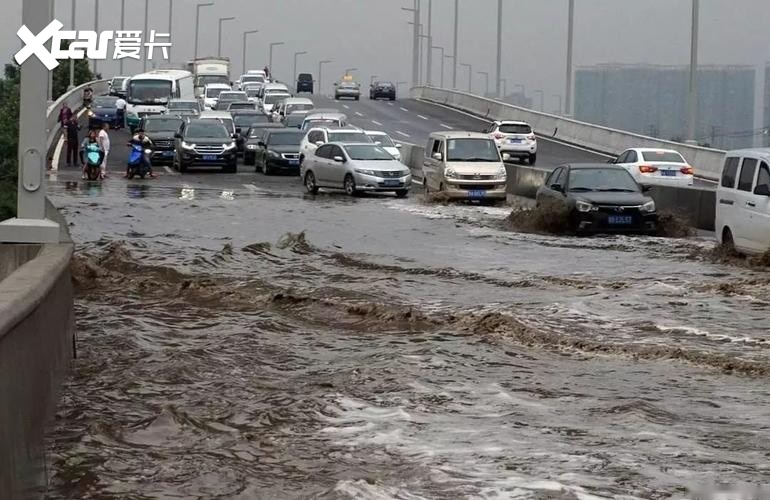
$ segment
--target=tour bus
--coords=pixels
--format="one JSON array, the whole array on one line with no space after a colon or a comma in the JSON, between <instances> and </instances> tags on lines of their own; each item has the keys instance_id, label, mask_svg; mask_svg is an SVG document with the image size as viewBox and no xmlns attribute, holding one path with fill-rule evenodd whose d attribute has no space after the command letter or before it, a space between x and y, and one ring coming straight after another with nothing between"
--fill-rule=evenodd
<instances>
[{"instance_id":1,"label":"tour bus","mask_svg":"<svg viewBox=\"0 0 770 500\"><path fill-rule=\"evenodd\" d=\"M195 100L193 76L189 71L168 69L166 70L154 70L150 72L133 76L129 80L126 86L126 122L132 131L138 126L142 118L149 115L161 114L167 111L166 106L171 98L190 100Z\"/></svg>"}]
</instances>

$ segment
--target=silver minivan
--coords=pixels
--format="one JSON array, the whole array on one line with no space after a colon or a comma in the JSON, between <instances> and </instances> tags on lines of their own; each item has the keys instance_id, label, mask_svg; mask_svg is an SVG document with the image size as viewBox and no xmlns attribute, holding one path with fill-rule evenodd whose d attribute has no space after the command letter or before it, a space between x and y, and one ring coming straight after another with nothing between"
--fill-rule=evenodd
<instances>
[{"instance_id":1,"label":"silver minivan","mask_svg":"<svg viewBox=\"0 0 770 500\"><path fill-rule=\"evenodd\" d=\"M727 152L716 195L715 231L719 242L728 247L732 247L741 252L754 254L767 252L770 248L770 148L760 148L733 151Z\"/></svg>"},{"instance_id":2,"label":"silver minivan","mask_svg":"<svg viewBox=\"0 0 770 500\"><path fill-rule=\"evenodd\" d=\"M425 150L422 170L425 193L440 192L451 198L485 201L497 201L507 199L506 187L507 175L503 160L510 158L507 154L502 158L496 143L487 134L472 132L438 132L430 134Z\"/></svg>"}]
</instances>

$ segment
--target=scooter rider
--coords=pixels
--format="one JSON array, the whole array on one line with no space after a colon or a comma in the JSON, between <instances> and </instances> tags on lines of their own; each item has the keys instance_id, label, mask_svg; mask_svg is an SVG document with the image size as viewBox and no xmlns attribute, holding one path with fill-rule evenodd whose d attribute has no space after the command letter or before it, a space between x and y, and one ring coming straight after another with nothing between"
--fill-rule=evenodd
<instances>
[{"instance_id":1,"label":"scooter rider","mask_svg":"<svg viewBox=\"0 0 770 500\"><path fill-rule=\"evenodd\" d=\"M152 149L153 145L152 141L144 134L144 129L138 128L130 141L127 145L131 147L134 145L140 145L144 149ZM147 157L143 154L143 159L147 164L148 169L150 177L156 177L152 169L151 163ZM129 168L127 167L124 177L128 177Z\"/></svg>"},{"instance_id":2,"label":"scooter rider","mask_svg":"<svg viewBox=\"0 0 770 500\"><path fill-rule=\"evenodd\" d=\"M89 132L87 137L83 141L79 152L79 156L82 167L82 178L86 179L87 156L89 152L98 152L99 156L99 164L100 166L104 158L104 152L98 140L98 134L96 130L92 128Z\"/></svg>"}]
</instances>

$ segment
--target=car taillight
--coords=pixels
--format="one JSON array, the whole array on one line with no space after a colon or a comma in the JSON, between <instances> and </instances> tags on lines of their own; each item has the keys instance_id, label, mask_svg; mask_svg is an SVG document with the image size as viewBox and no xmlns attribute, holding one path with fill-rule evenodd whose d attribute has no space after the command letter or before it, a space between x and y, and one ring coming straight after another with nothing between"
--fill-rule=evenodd
<instances>
[{"instance_id":1,"label":"car taillight","mask_svg":"<svg viewBox=\"0 0 770 500\"><path fill-rule=\"evenodd\" d=\"M680 169L680 172L685 175L692 175L694 174L694 170L693 167L689 166L685 166Z\"/></svg>"},{"instance_id":2,"label":"car taillight","mask_svg":"<svg viewBox=\"0 0 770 500\"><path fill-rule=\"evenodd\" d=\"M494 134L495 139L502 139L506 136L503 134L498 132Z\"/></svg>"},{"instance_id":3,"label":"car taillight","mask_svg":"<svg viewBox=\"0 0 770 500\"><path fill-rule=\"evenodd\" d=\"M536 140L536 136L533 134L530 135L528 135L527 138L529 141L534 141Z\"/></svg>"},{"instance_id":4,"label":"car taillight","mask_svg":"<svg viewBox=\"0 0 770 500\"><path fill-rule=\"evenodd\" d=\"M638 167L641 173L653 173L658 171L658 168L653 166L646 165L642 165Z\"/></svg>"}]
</instances>

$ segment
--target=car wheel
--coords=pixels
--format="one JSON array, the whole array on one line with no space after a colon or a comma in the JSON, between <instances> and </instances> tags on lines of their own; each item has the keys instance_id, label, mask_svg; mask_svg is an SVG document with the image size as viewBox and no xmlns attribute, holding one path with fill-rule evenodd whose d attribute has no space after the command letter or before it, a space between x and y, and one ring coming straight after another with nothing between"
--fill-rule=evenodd
<instances>
[{"instance_id":1,"label":"car wheel","mask_svg":"<svg viewBox=\"0 0 770 500\"><path fill-rule=\"evenodd\" d=\"M537 159L537 155L535 154L530 154L528 158L528 161L529 165L535 165Z\"/></svg>"},{"instance_id":2,"label":"car wheel","mask_svg":"<svg viewBox=\"0 0 770 500\"><path fill-rule=\"evenodd\" d=\"M345 176L344 183L345 192L350 196L358 196L359 192L356 187L355 181L352 175L349 174Z\"/></svg>"},{"instance_id":3,"label":"car wheel","mask_svg":"<svg viewBox=\"0 0 770 500\"><path fill-rule=\"evenodd\" d=\"M398 198L404 198L408 196L409 191L405 189L401 190L397 190L395 193Z\"/></svg>"},{"instance_id":4,"label":"car wheel","mask_svg":"<svg viewBox=\"0 0 770 500\"><path fill-rule=\"evenodd\" d=\"M318 188L314 174L312 171L306 173L304 182L307 192L314 195L318 193L319 188Z\"/></svg>"},{"instance_id":5,"label":"car wheel","mask_svg":"<svg viewBox=\"0 0 770 500\"><path fill-rule=\"evenodd\" d=\"M360 97L358 96L356 96L355 99L355 101L359 101Z\"/></svg>"},{"instance_id":6,"label":"car wheel","mask_svg":"<svg viewBox=\"0 0 770 500\"><path fill-rule=\"evenodd\" d=\"M722 235L722 245L721 243L722 248L728 252L735 252L735 248L734 239L731 231L729 227L724 227Z\"/></svg>"}]
</instances>

